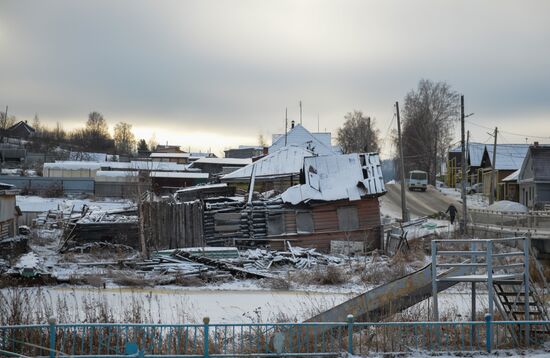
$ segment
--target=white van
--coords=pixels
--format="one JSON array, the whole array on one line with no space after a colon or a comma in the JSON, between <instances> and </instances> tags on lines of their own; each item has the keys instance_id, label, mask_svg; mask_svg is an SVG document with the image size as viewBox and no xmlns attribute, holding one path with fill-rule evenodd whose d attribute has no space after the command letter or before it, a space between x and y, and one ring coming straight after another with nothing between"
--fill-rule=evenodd
<instances>
[{"instance_id":1,"label":"white van","mask_svg":"<svg viewBox=\"0 0 550 358\"><path fill-rule=\"evenodd\" d=\"M414 170L409 172L409 177L408 188L410 191L415 190L426 191L428 182L428 174L424 171Z\"/></svg>"}]
</instances>

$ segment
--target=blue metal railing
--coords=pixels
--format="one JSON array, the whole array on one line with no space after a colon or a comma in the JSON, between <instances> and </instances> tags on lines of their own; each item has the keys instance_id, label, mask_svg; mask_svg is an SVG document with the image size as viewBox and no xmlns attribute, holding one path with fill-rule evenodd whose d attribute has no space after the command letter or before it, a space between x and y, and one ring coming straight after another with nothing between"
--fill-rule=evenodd
<instances>
[{"instance_id":1,"label":"blue metal railing","mask_svg":"<svg viewBox=\"0 0 550 358\"><path fill-rule=\"evenodd\" d=\"M229 324L211 324L207 318L200 324L57 324L53 319L46 325L0 326L0 356L78 356L85 357L126 356L217 357L250 356L334 356L344 352L367 356L374 353L407 353L415 351L438 352L490 352L494 349L506 349L541 346L544 341L544 333L550 326L550 321L492 321L488 314L485 321L470 322L355 322L350 314L347 322L267 323ZM512 335L523 337L523 341L512 339ZM520 333L528 331L528 336Z\"/></svg>"}]
</instances>

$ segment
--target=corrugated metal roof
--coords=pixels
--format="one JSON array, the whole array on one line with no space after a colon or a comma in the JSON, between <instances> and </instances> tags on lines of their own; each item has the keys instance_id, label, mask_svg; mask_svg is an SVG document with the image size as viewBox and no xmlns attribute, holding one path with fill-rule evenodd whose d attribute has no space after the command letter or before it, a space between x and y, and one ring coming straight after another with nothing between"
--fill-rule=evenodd
<instances>
[{"instance_id":1,"label":"corrugated metal roof","mask_svg":"<svg viewBox=\"0 0 550 358\"><path fill-rule=\"evenodd\" d=\"M199 179L208 179L210 174L206 173L186 172L164 172L154 171L150 173L151 178L152 177L161 178L178 178Z\"/></svg>"},{"instance_id":2,"label":"corrugated metal roof","mask_svg":"<svg viewBox=\"0 0 550 358\"><path fill-rule=\"evenodd\" d=\"M158 152L154 152L150 154L151 159L152 158L188 158L190 157L190 153L182 153Z\"/></svg>"},{"instance_id":3,"label":"corrugated metal roof","mask_svg":"<svg viewBox=\"0 0 550 358\"><path fill-rule=\"evenodd\" d=\"M497 144L496 159L495 168L498 170L516 170L521 168L524 160L526 156L529 149L529 144ZM486 149L489 156L489 160L492 161L493 157L493 145L486 145Z\"/></svg>"},{"instance_id":4,"label":"corrugated metal roof","mask_svg":"<svg viewBox=\"0 0 550 358\"><path fill-rule=\"evenodd\" d=\"M527 144L497 144L496 170L515 170L520 168L526 155L529 145ZM492 160L493 146L492 144L477 143L469 143L468 146L469 152L470 166L476 167L480 167L482 162L485 151L487 151L489 158L489 164ZM457 147L450 149L449 152L454 153L459 153L462 147L458 146Z\"/></svg>"},{"instance_id":5,"label":"corrugated metal roof","mask_svg":"<svg viewBox=\"0 0 550 358\"><path fill-rule=\"evenodd\" d=\"M296 124L287 134L286 145L297 145L312 150L315 154L326 155L334 154L331 143L331 134L326 132L314 133L309 132L306 128L299 124ZM269 147L269 153L275 152L285 146L285 134L274 134L271 147Z\"/></svg>"},{"instance_id":6,"label":"corrugated metal roof","mask_svg":"<svg viewBox=\"0 0 550 358\"><path fill-rule=\"evenodd\" d=\"M313 200L332 201L344 199L352 200L360 200L363 195L379 195L385 193L384 181L382 175L379 156L375 153L363 154L352 153L354 154L308 157L304 158L304 165L306 184L293 186L280 195L282 200L287 203L296 204Z\"/></svg>"},{"instance_id":7,"label":"corrugated metal roof","mask_svg":"<svg viewBox=\"0 0 550 358\"><path fill-rule=\"evenodd\" d=\"M249 164L252 162L251 158L207 158L203 157L193 162L191 165L193 167L195 163L199 164L201 163L210 164L233 165L240 165L244 166Z\"/></svg>"},{"instance_id":8,"label":"corrugated metal roof","mask_svg":"<svg viewBox=\"0 0 550 358\"><path fill-rule=\"evenodd\" d=\"M312 152L302 147L294 145L281 148L281 149L262 158L255 162L226 175L221 178L222 181L227 181L246 180L250 179L252 172L252 168L256 166L255 173L256 180L289 176L295 174L299 174L299 173L303 166L304 157L308 157L313 155Z\"/></svg>"}]
</instances>

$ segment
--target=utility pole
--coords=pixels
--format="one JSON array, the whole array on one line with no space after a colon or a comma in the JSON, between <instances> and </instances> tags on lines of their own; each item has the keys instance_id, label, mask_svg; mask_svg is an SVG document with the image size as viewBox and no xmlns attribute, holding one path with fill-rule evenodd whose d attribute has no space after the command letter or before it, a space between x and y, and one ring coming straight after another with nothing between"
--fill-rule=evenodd
<instances>
[{"instance_id":1,"label":"utility pole","mask_svg":"<svg viewBox=\"0 0 550 358\"><path fill-rule=\"evenodd\" d=\"M285 148L287 145L287 135L288 121L287 112L287 108L285 108Z\"/></svg>"},{"instance_id":2,"label":"utility pole","mask_svg":"<svg viewBox=\"0 0 550 358\"><path fill-rule=\"evenodd\" d=\"M402 219L402 222L406 222L410 220L409 219L406 203L406 196L405 189L406 191L405 178L404 159L403 152L403 148L401 135L400 114L398 101L395 105L396 107L396 113L398 132L399 151L400 159L400 171L401 193Z\"/></svg>"},{"instance_id":3,"label":"utility pole","mask_svg":"<svg viewBox=\"0 0 550 358\"><path fill-rule=\"evenodd\" d=\"M462 171L461 180L461 185L462 209L462 218L461 222L460 229L461 234L467 234L467 206L466 185L466 181L467 177L466 172L466 153L465 130L465 124L464 101L464 97L462 94L460 99L461 103L461 173Z\"/></svg>"},{"instance_id":4,"label":"utility pole","mask_svg":"<svg viewBox=\"0 0 550 358\"><path fill-rule=\"evenodd\" d=\"M4 121L2 125L2 127L0 127L0 144L2 144L4 140L5 130L8 128L4 128L7 126L8 120L8 107L6 104L6 109L4 115ZM3 165L4 159L4 151L0 152L0 172L1 170Z\"/></svg>"},{"instance_id":5,"label":"utility pole","mask_svg":"<svg viewBox=\"0 0 550 358\"><path fill-rule=\"evenodd\" d=\"M494 144L493 149L492 168L491 174L490 193L490 204L493 204L495 199L496 181L496 159L497 143L498 127L495 127L494 134Z\"/></svg>"},{"instance_id":6,"label":"utility pole","mask_svg":"<svg viewBox=\"0 0 550 358\"><path fill-rule=\"evenodd\" d=\"M300 111L300 123L302 126L302 102L300 99L299 103Z\"/></svg>"},{"instance_id":7,"label":"utility pole","mask_svg":"<svg viewBox=\"0 0 550 358\"><path fill-rule=\"evenodd\" d=\"M468 167L469 149L470 132L469 130L465 133L467 134L466 141L466 166ZM470 173L470 175L468 181L469 181L471 185L473 181L473 173Z\"/></svg>"}]
</instances>

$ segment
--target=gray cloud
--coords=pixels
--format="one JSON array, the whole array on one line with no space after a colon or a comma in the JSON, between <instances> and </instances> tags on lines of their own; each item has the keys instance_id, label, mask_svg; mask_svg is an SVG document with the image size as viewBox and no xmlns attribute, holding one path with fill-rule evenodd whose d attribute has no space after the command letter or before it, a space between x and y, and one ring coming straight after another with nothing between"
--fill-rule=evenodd
<instances>
[{"instance_id":1,"label":"gray cloud","mask_svg":"<svg viewBox=\"0 0 550 358\"><path fill-rule=\"evenodd\" d=\"M283 130L284 107L289 105L292 118L298 118L297 100L303 99L305 124L315 130L319 113L320 128L335 131L346 113L356 108L376 117L383 135L393 115L392 105L414 87L420 78L448 81L457 90L465 94L468 111L476 113L476 122L489 127L497 124L511 132L529 131L550 137L550 128L536 127L550 115L550 70L546 64L550 54L550 26L547 22L550 4L544 1L288 1L2 1L0 5L0 105L9 104L16 116L30 119L37 111L45 122L63 121L68 127L84 119L90 110L100 110L112 122L128 120L145 133L156 132L160 140L181 140L184 146L221 148L245 141L254 142L259 132L266 135ZM214 143L191 143L188 133L211 132ZM485 129L471 127L474 139L485 140Z\"/></svg>"}]
</instances>

